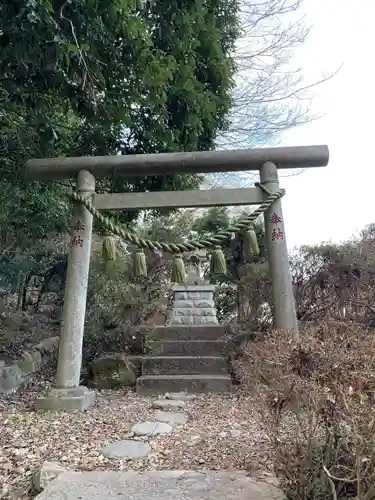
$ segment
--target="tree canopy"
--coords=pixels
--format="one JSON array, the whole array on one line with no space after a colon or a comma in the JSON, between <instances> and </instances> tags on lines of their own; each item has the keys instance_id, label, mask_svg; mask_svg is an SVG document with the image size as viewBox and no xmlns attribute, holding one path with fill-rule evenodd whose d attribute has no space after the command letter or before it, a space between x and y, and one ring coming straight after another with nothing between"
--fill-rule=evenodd
<instances>
[{"instance_id":1,"label":"tree canopy","mask_svg":"<svg viewBox=\"0 0 375 500\"><path fill-rule=\"evenodd\" d=\"M27 158L38 157L145 153L213 149L217 132L226 128L226 118L230 108L235 67L232 56L238 33L237 0L204 0L192 2L180 0L135 2L130 0L116 0L109 2L97 0L54 1L19 0L0 3L0 206L2 234L0 248L31 239L40 238L52 231L62 231L68 221L69 206L60 197L61 185L37 183L25 186L23 182L24 166ZM200 177L188 175L113 180L106 179L98 184L98 191L135 191L198 188Z\"/></svg>"}]
</instances>

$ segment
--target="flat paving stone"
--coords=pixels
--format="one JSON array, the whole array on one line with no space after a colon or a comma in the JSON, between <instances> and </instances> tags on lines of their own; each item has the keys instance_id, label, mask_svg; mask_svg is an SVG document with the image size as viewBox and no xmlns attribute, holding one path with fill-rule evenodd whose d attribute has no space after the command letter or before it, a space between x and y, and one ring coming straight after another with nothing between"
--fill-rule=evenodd
<instances>
[{"instance_id":1,"label":"flat paving stone","mask_svg":"<svg viewBox=\"0 0 375 500\"><path fill-rule=\"evenodd\" d=\"M165 396L167 400L174 400L187 401L195 398L195 395L182 392L177 392L179 393L167 393Z\"/></svg>"},{"instance_id":2,"label":"flat paving stone","mask_svg":"<svg viewBox=\"0 0 375 500\"><path fill-rule=\"evenodd\" d=\"M134 471L121 472L111 471L96 471L94 472L66 472L51 482L41 494L37 496L37 500L117 500L121 499L126 500L210 500L214 499L231 500L279 500L283 499L282 491L271 484L247 477L246 473L217 471L198 472L188 471L159 471L138 473Z\"/></svg>"},{"instance_id":3,"label":"flat paving stone","mask_svg":"<svg viewBox=\"0 0 375 500\"><path fill-rule=\"evenodd\" d=\"M154 436L158 435L167 434L173 430L172 426L166 423L160 422L145 422L143 423L139 423L133 426L132 431L135 435L142 436Z\"/></svg>"},{"instance_id":4,"label":"flat paving stone","mask_svg":"<svg viewBox=\"0 0 375 500\"><path fill-rule=\"evenodd\" d=\"M164 399L166 400L161 399L161 400L154 401L152 404L152 408L164 410L169 409L180 409L185 407L185 401L179 400L172 400Z\"/></svg>"},{"instance_id":5,"label":"flat paving stone","mask_svg":"<svg viewBox=\"0 0 375 500\"><path fill-rule=\"evenodd\" d=\"M118 459L125 458L140 458L147 457L150 452L151 452L151 448L149 444L142 441L126 440L121 440L114 442L110 443L101 450L101 454L108 458Z\"/></svg>"},{"instance_id":6,"label":"flat paving stone","mask_svg":"<svg viewBox=\"0 0 375 500\"><path fill-rule=\"evenodd\" d=\"M157 410L154 415L155 420L161 422L165 422L170 424L173 425L173 424L182 425L186 423L188 419L188 417L185 413L181 413L168 411Z\"/></svg>"}]
</instances>

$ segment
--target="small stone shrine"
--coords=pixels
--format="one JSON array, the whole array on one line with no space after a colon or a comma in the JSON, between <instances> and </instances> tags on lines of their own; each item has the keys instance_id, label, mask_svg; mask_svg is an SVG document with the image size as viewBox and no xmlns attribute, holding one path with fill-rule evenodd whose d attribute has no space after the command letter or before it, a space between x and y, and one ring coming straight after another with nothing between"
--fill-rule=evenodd
<instances>
[{"instance_id":1,"label":"small stone shrine","mask_svg":"<svg viewBox=\"0 0 375 500\"><path fill-rule=\"evenodd\" d=\"M169 325L192 326L218 324L213 296L215 286L206 282L203 276L202 265L207 259L206 252L199 250L189 254L186 266L187 274L186 282L175 286L173 291L174 293L174 303L171 317L168 323Z\"/></svg>"}]
</instances>

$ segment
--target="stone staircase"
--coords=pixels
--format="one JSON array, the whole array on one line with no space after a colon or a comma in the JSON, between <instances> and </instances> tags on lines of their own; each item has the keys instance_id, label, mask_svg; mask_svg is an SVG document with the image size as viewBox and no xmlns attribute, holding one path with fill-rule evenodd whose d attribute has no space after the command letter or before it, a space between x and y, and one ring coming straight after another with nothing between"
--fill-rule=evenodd
<instances>
[{"instance_id":1,"label":"stone staircase","mask_svg":"<svg viewBox=\"0 0 375 500\"><path fill-rule=\"evenodd\" d=\"M155 328L150 341L151 355L142 359L142 374L137 380L137 393L144 395L172 392L202 393L207 392L230 392L232 388L231 378L229 372L229 365L224 353L226 329L223 325L214 325L187 326L173 325Z\"/></svg>"}]
</instances>

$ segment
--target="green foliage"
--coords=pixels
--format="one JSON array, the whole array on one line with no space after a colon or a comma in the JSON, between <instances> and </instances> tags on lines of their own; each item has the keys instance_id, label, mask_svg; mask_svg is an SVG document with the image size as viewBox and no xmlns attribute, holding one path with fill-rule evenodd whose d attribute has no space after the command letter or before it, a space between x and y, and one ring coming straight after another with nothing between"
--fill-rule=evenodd
<instances>
[{"instance_id":1,"label":"green foliage","mask_svg":"<svg viewBox=\"0 0 375 500\"><path fill-rule=\"evenodd\" d=\"M141 236L150 239L163 241L171 243L179 243L184 242L191 236L193 229L192 229L197 219L197 214L196 210L179 210L172 213L158 217L153 216L147 217L142 225L137 229L137 233Z\"/></svg>"},{"instance_id":2,"label":"green foliage","mask_svg":"<svg viewBox=\"0 0 375 500\"><path fill-rule=\"evenodd\" d=\"M234 317L242 320L244 304L250 302L252 308L260 306L257 302L266 300L263 291L264 285L267 281L266 277L259 277L257 270L262 267L265 257L264 227L262 222L259 218L254 227L260 250L260 256L249 256L246 251L244 236L240 234L236 234L233 239L228 239L222 246L227 263L227 273L210 277L212 282L218 285L215 294L215 301L217 305L217 313L219 321L225 321ZM214 207L206 212L204 216L197 221L195 227L203 235L216 232L224 229L249 213L247 210L231 217L227 207ZM258 291L258 298L251 293L256 284Z\"/></svg>"},{"instance_id":3,"label":"green foliage","mask_svg":"<svg viewBox=\"0 0 375 500\"><path fill-rule=\"evenodd\" d=\"M144 15L151 32L152 41L157 50L166 55L171 69L171 77L163 94L166 106L161 109L161 117L167 127L158 119L160 132L164 133L166 142L173 145L176 150L200 150L213 148L217 128L222 129L226 126L225 119L230 107L227 90L233 85L234 64L232 59L223 57L223 54L230 54L234 49L234 43L239 34L237 20L238 2L234 0L209 0L203 1L175 0L145 1ZM152 128L150 140L154 140L154 132Z\"/></svg>"},{"instance_id":4,"label":"green foliage","mask_svg":"<svg viewBox=\"0 0 375 500\"><path fill-rule=\"evenodd\" d=\"M222 246L226 254L228 267L230 271L228 280L236 280L239 278L238 267L250 262L256 262L264 258L265 252L264 233L263 224L259 218L254 227L260 249L260 257L253 257L249 258L244 251L244 243L242 235L236 235L235 239L225 241ZM204 236L226 229L229 225L234 224L239 220L250 213L246 210L234 216L231 216L227 207L213 207L206 211L202 217L196 220L193 229L202 236ZM222 281L222 276L219 280Z\"/></svg>"},{"instance_id":5,"label":"green foliage","mask_svg":"<svg viewBox=\"0 0 375 500\"><path fill-rule=\"evenodd\" d=\"M120 255L115 261L111 262L109 266L103 261L101 257L95 256L91 259L87 298L87 316L89 324L93 323L103 325L107 323L116 316L116 309L123 296L124 288L124 277L130 273L131 263L129 256Z\"/></svg>"},{"instance_id":6,"label":"green foliage","mask_svg":"<svg viewBox=\"0 0 375 500\"><path fill-rule=\"evenodd\" d=\"M203 236L211 234L227 228L229 225L231 220L228 209L227 207L213 207L205 212L203 216L195 221L193 228L195 231Z\"/></svg>"},{"instance_id":7,"label":"green foliage","mask_svg":"<svg viewBox=\"0 0 375 500\"><path fill-rule=\"evenodd\" d=\"M0 4L0 185L1 250L9 239L9 231L21 247L20 237L26 241L38 239L54 231L64 231L67 227L70 208L61 197L61 185L35 183L26 187L24 181L24 166L27 159L34 157L147 153L209 149L213 149L217 132L225 128L225 120L231 104L234 67L231 55L237 35L237 1L231 0L137 2L133 0L116 0L112 2L93 0L52 1L20 0L9 2L2 0ZM193 174L133 179L108 179L98 182L97 191L135 191L197 188L201 179ZM132 222L137 214L125 214L121 221Z\"/></svg>"},{"instance_id":8,"label":"green foliage","mask_svg":"<svg viewBox=\"0 0 375 500\"><path fill-rule=\"evenodd\" d=\"M260 256L248 256L244 251L243 237L238 235L233 239L229 239L222 244L222 248L226 262L227 273L210 275L209 266L206 266L206 274L212 282L218 285L215 294L215 299L219 319L223 322L234 317L237 313L241 303L249 300L249 293L254 291L252 287L256 286L258 291L257 296L251 295L251 303L258 308L263 301L267 301L265 290L269 282L268 266L264 265L266 255L263 225L260 219L258 219L255 229L260 249ZM142 235L149 238L171 242L184 242L194 239L204 238L224 229L246 215L246 211L233 217L227 207L213 207L207 210L182 210L166 217L150 218L142 229Z\"/></svg>"}]
</instances>

